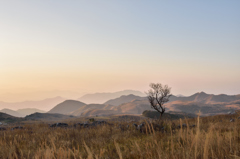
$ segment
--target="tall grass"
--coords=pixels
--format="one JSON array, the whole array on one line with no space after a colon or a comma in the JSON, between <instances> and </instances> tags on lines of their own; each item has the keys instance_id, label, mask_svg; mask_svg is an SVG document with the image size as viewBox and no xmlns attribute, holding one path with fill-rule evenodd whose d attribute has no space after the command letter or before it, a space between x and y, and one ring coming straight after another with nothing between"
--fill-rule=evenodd
<instances>
[{"instance_id":1,"label":"tall grass","mask_svg":"<svg viewBox=\"0 0 240 159\"><path fill-rule=\"evenodd\" d=\"M48 158L65 159L69 158L74 159L82 159L86 158L91 159L95 158L99 159L104 158L108 158L112 159L118 158L122 159L129 158L143 159L148 158L165 158L170 159L174 158L179 159L183 158L190 159L194 158L198 159L203 158L205 159L210 158L239 158L240 154L239 150L240 146L240 140L239 136L240 130L240 121L230 122L228 118L224 116L221 117L218 116L214 117L209 117L192 119L188 119L172 121L164 121L164 131L156 131L153 124L147 124L145 133L141 133L133 128L126 129L123 131L116 126L110 126L106 125L88 129L72 128L49 128L47 124L43 124L25 125L25 129L12 131L10 130L0 132L0 158L7 159L5 158L13 159L18 158L37 159ZM174 129L172 126L173 121L176 125L184 123L188 125L187 128ZM130 123L124 122L120 124L127 126L126 125ZM189 128L193 124L197 126L194 128Z\"/></svg>"}]
</instances>

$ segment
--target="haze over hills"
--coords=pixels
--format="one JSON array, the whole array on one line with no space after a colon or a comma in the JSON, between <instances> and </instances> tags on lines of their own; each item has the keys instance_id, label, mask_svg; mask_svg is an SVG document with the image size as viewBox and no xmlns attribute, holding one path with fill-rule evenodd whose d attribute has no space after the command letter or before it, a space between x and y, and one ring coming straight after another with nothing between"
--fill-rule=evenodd
<instances>
[{"instance_id":1,"label":"haze over hills","mask_svg":"<svg viewBox=\"0 0 240 159\"><path fill-rule=\"evenodd\" d=\"M53 121L69 119L75 118L74 116L59 114L42 113L35 113L28 115L25 117L17 117L10 115L9 114L0 112L0 122L8 124L11 123L19 122L23 121L34 120L51 121Z\"/></svg>"},{"instance_id":2,"label":"haze over hills","mask_svg":"<svg viewBox=\"0 0 240 159\"><path fill-rule=\"evenodd\" d=\"M46 111L41 110L34 108L26 108L24 109L18 109L17 112L24 115L24 116L29 115L35 113L46 113Z\"/></svg>"},{"instance_id":3,"label":"haze over hills","mask_svg":"<svg viewBox=\"0 0 240 159\"><path fill-rule=\"evenodd\" d=\"M117 98L123 95L127 95L132 94L138 96L146 96L145 94L139 91L131 90L123 90L125 91L121 91L110 93L101 93L87 94L78 99L78 100L88 104L94 103L101 104L105 103L107 101L112 99Z\"/></svg>"},{"instance_id":4,"label":"haze over hills","mask_svg":"<svg viewBox=\"0 0 240 159\"><path fill-rule=\"evenodd\" d=\"M19 90L14 89L12 90L6 90L5 93L1 93L0 96L0 101L3 101L7 103L19 103L25 101L31 100L32 101L40 101L43 99L53 98L58 96L61 97L68 99L76 99L85 94L87 93L81 92L62 90L41 91L34 90L30 91L29 88L19 88ZM25 92L23 91L22 93L22 90L26 90Z\"/></svg>"},{"instance_id":5,"label":"haze over hills","mask_svg":"<svg viewBox=\"0 0 240 159\"><path fill-rule=\"evenodd\" d=\"M110 99L103 104L87 104L80 101L74 100L66 100L53 106L51 110L47 113L54 113L67 115L80 116L103 116L121 114L136 114L140 115L143 111L148 110L153 110L151 107L147 98L138 96L136 95L131 94L127 95L123 95L114 99ZM240 109L240 95L232 95L218 94L220 95L207 94L204 92L200 92L194 94L190 96L171 96L169 102L165 104L166 110L167 111L182 112L195 114L201 110L202 115L212 115L221 113L225 113L239 109ZM18 117L23 117L27 115L39 112L43 113L44 111L32 108L30 109L21 109L16 111L8 109L3 109L2 112ZM97 99L99 100L106 99L116 95L116 94L120 95L118 91L117 93L110 93L110 97L106 97L108 93L87 95L84 97L88 97L88 100L97 96L98 95L101 97ZM64 100L60 97L46 100L43 101L52 101L54 102ZM121 93L125 92L123 91L119 92ZM44 103L42 100L40 103Z\"/></svg>"},{"instance_id":6,"label":"haze over hills","mask_svg":"<svg viewBox=\"0 0 240 159\"><path fill-rule=\"evenodd\" d=\"M26 116L16 111L9 109L5 108L5 109L0 110L0 112L5 113L12 116L17 117L24 117Z\"/></svg>"},{"instance_id":7,"label":"haze over hills","mask_svg":"<svg viewBox=\"0 0 240 159\"><path fill-rule=\"evenodd\" d=\"M187 97L182 97L172 96L169 102L165 104L166 111L170 111L190 113L195 114L201 111L202 115L212 115L222 113L226 113L233 110L240 109L240 95L234 95L232 96L220 94L220 95L207 94L203 92L199 92ZM142 114L143 111L148 110L153 110L150 105L146 97L141 97L133 95L128 95L126 96L122 96L118 98L109 100L103 104L94 104L86 105L82 106L74 111L68 113L75 116L94 116L99 115L122 114ZM110 103L112 105L105 105ZM67 104L68 105L71 103Z\"/></svg>"},{"instance_id":8,"label":"haze over hills","mask_svg":"<svg viewBox=\"0 0 240 159\"><path fill-rule=\"evenodd\" d=\"M52 98L48 98L43 100L35 101L30 101L18 102L12 103L4 102L0 102L0 109L2 109L6 108L15 110L20 109L29 108L33 108L40 109L46 111L50 110L52 108L58 104L66 100L67 99L57 96L59 97Z\"/></svg>"},{"instance_id":9,"label":"haze over hills","mask_svg":"<svg viewBox=\"0 0 240 159\"><path fill-rule=\"evenodd\" d=\"M170 98L170 102L173 101L190 101L202 103L208 104L213 103L226 102L230 102L238 100L240 100L240 95L231 95L221 94L217 95L211 94L207 94L204 92L199 92L187 97L188 96L182 97L173 96Z\"/></svg>"},{"instance_id":10,"label":"haze over hills","mask_svg":"<svg viewBox=\"0 0 240 159\"><path fill-rule=\"evenodd\" d=\"M28 108L16 110L17 111L9 109L5 108L5 109L0 110L0 112L2 112L10 115L16 117L26 117L24 116L29 115L37 112L41 113L45 113L46 112L35 108Z\"/></svg>"}]
</instances>

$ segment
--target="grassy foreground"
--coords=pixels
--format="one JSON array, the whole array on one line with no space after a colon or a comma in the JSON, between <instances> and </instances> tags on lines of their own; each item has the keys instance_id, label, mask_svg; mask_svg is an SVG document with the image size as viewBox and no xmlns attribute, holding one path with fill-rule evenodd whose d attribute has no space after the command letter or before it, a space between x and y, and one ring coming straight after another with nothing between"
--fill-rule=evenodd
<instances>
[{"instance_id":1,"label":"grassy foreground","mask_svg":"<svg viewBox=\"0 0 240 159\"><path fill-rule=\"evenodd\" d=\"M151 124L147 126L147 133L141 133L133 128L124 131L118 128L117 124L114 126L105 125L90 129L70 128L58 128L52 129L46 124L36 123L34 124L24 125L25 129L21 130L12 130L0 131L0 158L6 159L17 158L37 159L44 158L48 158L65 159L70 158L74 159L85 158L107 159L126 158L132 159L161 158L191 159L195 158L199 159L216 158L220 159L225 158L239 158L240 154L240 140L239 136L240 126L240 119L238 122L237 115L231 116L224 115L219 116L169 121L164 121L165 131L154 131ZM182 128L171 131L172 123L179 124L184 123L188 125L196 124L196 128ZM229 119L233 117L235 118L235 122L230 122ZM122 125L127 125L127 122L123 122Z\"/></svg>"}]
</instances>

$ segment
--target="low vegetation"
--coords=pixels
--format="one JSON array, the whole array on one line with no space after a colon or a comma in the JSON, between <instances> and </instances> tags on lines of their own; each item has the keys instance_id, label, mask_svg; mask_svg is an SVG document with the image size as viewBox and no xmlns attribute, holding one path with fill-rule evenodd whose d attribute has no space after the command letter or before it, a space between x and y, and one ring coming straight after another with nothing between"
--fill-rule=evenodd
<instances>
[{"instance_id":1,"label":"low vegetation","mask_svg":"<svg viewBox=\"0 0 240 159\"><path fill-rule=\"evenodd\" d=\"M174 120L178 119L182 118L180 119L191 118L196 117L196 115L194 114L185 113L181 112L167 112L169 113L164 113L161 118L161 119L166 120L164 119L169 119ZM142 114L145 118L146 117L154 119L159 119L160 117L160 113L156 112L158 111L145 110Z\"/></svg>"},{"instance_id":2,"label":"low vegetation","mask_svg":"<svg viewBox=\"0 0 240 159\"><path fill-rule=\"evenodd\" d=\"M162 120L159 124L164 127L161 131L154 130L154 125L158 122L145 120L139 121L107 121L112 124L98 126L90 128L77 128L73 127L74 123L81 122L77 119L69 120L67 128L50 128L47 123L40 122L30 123L22 125L23 129L10 130L15 125L8 125L8 129L0 132L0 158L27 158L31 159L36 158L52 158L63 159L70 158L74 159L83 158L108 158L112 159L119 158L143 159L148 158L187 158L191 159L196 158L237 158L240 154L240 120L238 120L239 113L232 115L222 115L206 117L174 120ZM142 133L132 126L133 123L141 124L139 123L146 122L145 129L147 130ZM230 122L230 119L235 119L235 122ZM119 128L120 123L124 129Z\"/></svg>"}]
</instances>

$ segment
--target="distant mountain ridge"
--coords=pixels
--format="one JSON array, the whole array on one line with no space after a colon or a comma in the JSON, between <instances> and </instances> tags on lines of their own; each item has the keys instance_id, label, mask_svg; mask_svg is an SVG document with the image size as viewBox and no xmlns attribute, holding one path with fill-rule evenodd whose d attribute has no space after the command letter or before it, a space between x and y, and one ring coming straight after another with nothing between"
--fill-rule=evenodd
<instances>
[{"instance_id":1,"label":"distant mountain ridge","mask_svg":"<svg viewBox=\"0 0 240 159\"><path fill-rule=\"evenodd\" d=\"M148 110L153 110L150 105L147 97L142 97L132 94L127 95L123 95L114 99L110 99L103 104L88 104L75 100L66 100L58 104L46 113L54 114L58 114L78 116L96 116L100 115L102 116L124 114L133 114L140 115L143 111ZM207 94L204 92L199 92L189 96L171 96L169 102L165 104L166 112L170 111L177 112L183 112L192 114L196 114L197 112L201 111L202 115L212 115L221 113L225 113L236 110L240 109L240 95L232 95L218 94L220 95ZM6 109L2 110L12 115L22 117L18 114L13 114L12 110Z\"/></svg>"},{"instance_id":2,"label":"distant mountain ridge","mask_svg":"<svg viewBox=\"0 0 240 159\"><path fill-rule=\"evenodd\" d=\"M82 97L77 99L78 100L88 104L102 104L108 101L109 100L113 99L118 98L123 95L127 95L132 94L138 96L145 96L145 94L139 91L131 90L123 90L125 91L121 91L110 93L101 93L87 94L83 96Z\"/></svg>"},{"instance_id":3,"label":"distant mountain ridge","mask_svg":"<svg viewBox=\"0 0 240 159\"><path fill-rule=\"evenodd\" d=\"M0 109L2 109L6 108L15 110L17 109L32 108L41 109L45 111L49 110L53 107L62 102L66 100L67 99L58 96L58 97L43 99L45 100L33 101L16 102L15 103L1 102L0 100Z\"/></svg>"},{"instance_id":4,"label":"distant mountain ridge","mask_svg":"<svg viewBox=\"0 0 240 159\"><path fill-rule=\"evenodd\" d=\"M11 123L15 123L17 122L33 120L36 121L34 120L51 121L61 121L67 119L72 119L76 117L69 115L58 114L42 113L34 113L23 118L24 117L15 117L5 113L0 112L0 122L7 124Z\"/></svg>"},{"instance_id":5,"label":"distant mountain ridge","mask_svg":"<svg viewBox=\"0 0 240 159\"><path fill-rule=\"evenodd\" d=\"M47 112L39 109L33 108L26 108L24 109L18 109L17 112L18 112L24 115L24 116L29 115L35 113L45 113Z\"/></svg>"},{"instance_id":6,"label":"distant mountain ridge","mask_svg":"<svg viewBox=\"0 0 240 159\"><path fill-rule=\"evenodd\" d=\"M26 116L16 111L9 109L5 108L5 109L0 110L0 112L5 113L12 116L17 117L22 117Z\"/></svg>"},{"instance_id":7,"label":"distant mountain ridge","mask_svg":"<svg viewBox=\"0 0 240 159\"><path fill-rule=\"evenodd\" d=\"M0 110L0 112L8 114L15 117L26 117L24 116L29 115L37 112L41 113L45 113L46 112L38 109L32 108L21 109L14 111L16 110L13 110L5 108L5 109Z\"/></svg>"},{"instance_id":8,"label":"distant mountain ridge","mask_svg":"<svg viewBox=\"0 0 240 159\"><path fill-rule=\"evenodd\" d=\"M207 94L203 92L199 92L187 97L183 96L178 97L174 96L170 97L170 101L165 104L166 111L173 111L189 113L195 113L200 110L205 115L209 114L210 115L216 113L222 113L227 112L234 109L240 109L240 95L230 96L221 94L219 95ZM148 110L153 110L150 105L148 99L145 97L140 97L135 95L129 94L131 95L125 95L108 101L103 104L82 104L75 108L68 111L64 111L63 115L64 114L72 115L77 116L94 116L103 115L101 116L120 114L142 114L143 111ZM72 102L65 101L66 107L70 107ZM80 101L74 101L78 103Z\"/></svg>"},{"instance_id":9,"label":"distant mountain ridge","mask_svg":"<svg viewBox=\"0 0 240 159\"><path fill-rule=\"evenodd\" d=\"M231 102L236 100L240 100L240 95L230 95L222 94L216 95L212 94L208 94L204 92L199 92L187 97L188 96L183 97L179 97L173 96L170 98L170 102L173 101L190 101L202 103L206 103L204 104L210 103L227 102Z\"/></svg>"},{"instance_id":10,"label":"distant mountain ridge","mask_svg":"<svg viewBox=\"0 0 240 159\"><path fill-rule=\"evenodd\" d=\"M148 98L144 97L141 97L131 94L127 95L124 95L118 98L114 99L112 99L104 103L104 104L108 104L116 106L121 105L121 104L130 102L137 99L138 100L143 100Z\"/></svg>"}]
</instances>

